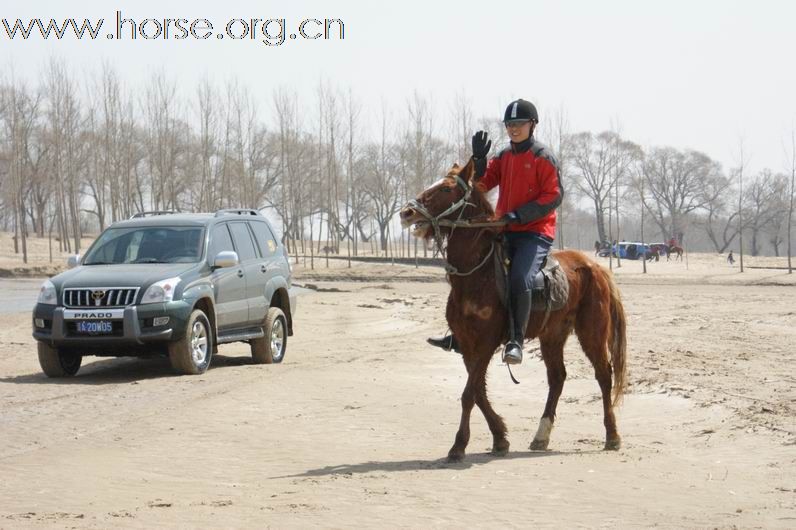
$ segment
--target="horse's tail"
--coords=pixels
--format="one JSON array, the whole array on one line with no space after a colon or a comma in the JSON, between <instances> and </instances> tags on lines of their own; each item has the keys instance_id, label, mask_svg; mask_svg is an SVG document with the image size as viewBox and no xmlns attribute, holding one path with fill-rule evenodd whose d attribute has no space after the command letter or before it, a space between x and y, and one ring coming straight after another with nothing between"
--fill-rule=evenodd
<instances>
[{"instance_id":1,"label":"horse's tail","mask_svg":"<svg viewBox=\"0 0 796 530\"><path fill-rule=\"evenodd\" d=\"M626 388L627 379L626 356L626 317L618 288L614 280L609 275L608 280L610 288L610 304L611 324L609 332L609 348L611 355L611 360L613 371L613 378L612 401L614 406L618 405L622 400L623 394Z\"/></svg>"}]
</instances>

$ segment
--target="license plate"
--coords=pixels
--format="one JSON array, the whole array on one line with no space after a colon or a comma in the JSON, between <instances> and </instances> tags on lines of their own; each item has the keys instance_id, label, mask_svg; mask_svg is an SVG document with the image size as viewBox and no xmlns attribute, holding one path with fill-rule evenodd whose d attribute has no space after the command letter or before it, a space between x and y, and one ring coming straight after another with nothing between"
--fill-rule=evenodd
<instances>
[{"instance_id":1,"label":"license plate","mask_svg":"<svg viewBox=\"0 0 796 530\"><path fill-rule=\"evenodd\" d=\"M112 321L101 321L93 320L91 321L78 321L76 324L76 330L78 333L89 334L107 334L112 333L113 329Z\"/></svg>"}]
</instances>

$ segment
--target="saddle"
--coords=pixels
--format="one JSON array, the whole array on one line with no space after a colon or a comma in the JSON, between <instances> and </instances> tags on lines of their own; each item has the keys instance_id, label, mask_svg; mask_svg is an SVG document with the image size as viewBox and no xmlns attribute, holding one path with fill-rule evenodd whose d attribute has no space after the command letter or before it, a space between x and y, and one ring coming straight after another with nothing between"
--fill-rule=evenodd
<instances>
[{"instance_id":1,"label":"saddle","mask_svg":"<svg viewBox=\"0 0 796 530\"><path fill-rule=\"evenodd\" d=\"M532 312L544 312L542 327L546 324L551 312L562 309L566 305L569 295L569 283L567 277L558 260L551 254L547 255L539 272L533 280L532 303ZM497 292L503 305L508 309L509 305L507 295L507 284L510 264L510 260L502 243L498 241L495 245L494 261Z\"/></svg>"}]
</instances>

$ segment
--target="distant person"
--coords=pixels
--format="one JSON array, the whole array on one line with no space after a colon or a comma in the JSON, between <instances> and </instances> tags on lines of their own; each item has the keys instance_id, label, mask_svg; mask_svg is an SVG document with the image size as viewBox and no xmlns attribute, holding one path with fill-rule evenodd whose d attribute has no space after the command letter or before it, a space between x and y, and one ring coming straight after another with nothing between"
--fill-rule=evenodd
<instances>
[{"instance_id":1,"label":"distant person","mask_svg":"<svg viewBox=\"0 0 796 530\"><path fill-rule=\"evenodd\" d=\"M735 262L734 256L733 255L733 251L731 250L728 255L727 258L727 263L731 266L733 266Z\"/></svg>"},{"instance_id":2,"label":"distant person","mask_svg":"<svg viewBox=\"0 0 796 530\"><path fill-rule=\"evenodd\" d=\"M600 250L602 245L601 245L600 241L596 240L595 239L594 248L594 255L597 256L598 256Z\"/></svg>"}]
</instances>

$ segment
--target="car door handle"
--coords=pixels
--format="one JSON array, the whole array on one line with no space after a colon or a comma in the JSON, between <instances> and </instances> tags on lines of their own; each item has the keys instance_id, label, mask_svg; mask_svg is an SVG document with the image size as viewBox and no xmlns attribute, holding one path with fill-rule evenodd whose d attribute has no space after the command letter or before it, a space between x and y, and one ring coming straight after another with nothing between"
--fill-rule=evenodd
<instances>
[{"instance_id":1,"label":"car door handle","mask_svg":"<svg viewBox=\"0 0 796 530\"><path fill-rule=\"evenodd\" d=\"M237 272L237 276L240 278L242 278L244 277L244 273L243 270L238 270Z\"/></svg>"},{"instance_id":2,"label":"car door handle","mask_svg":"<svg viewBox=\"0 0 796 530\"><path fill-rule=\"evenodd\" d=\"M260 268L260 269L262 273L266 273L268 270L268 266L264 264L262 264Z\"/></svg>"}]
</instances>

